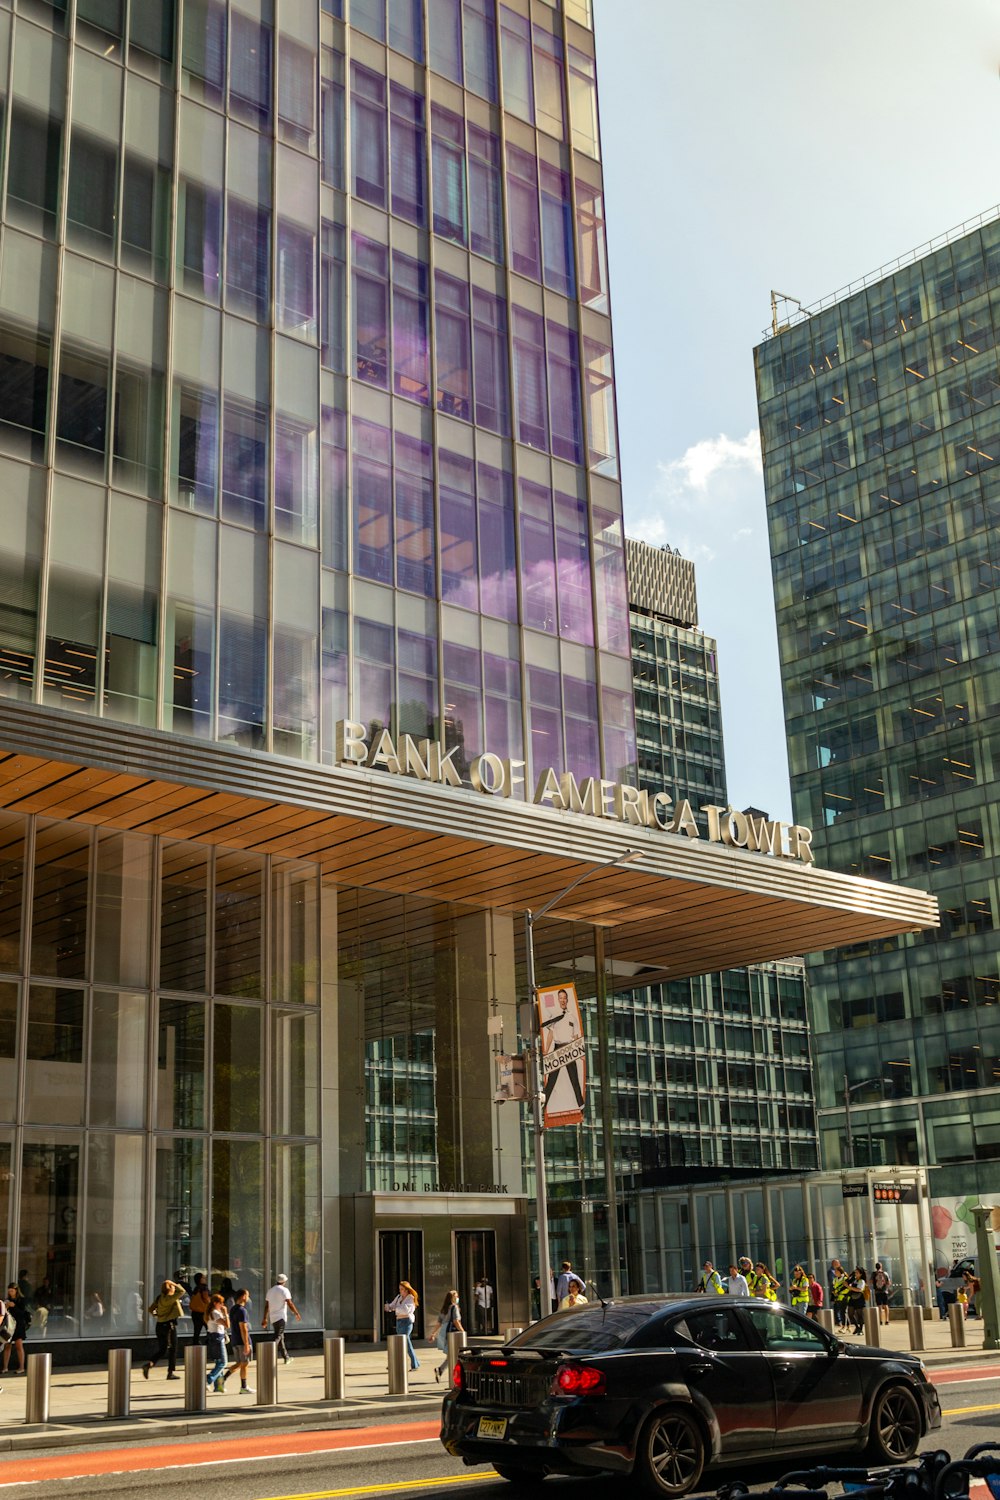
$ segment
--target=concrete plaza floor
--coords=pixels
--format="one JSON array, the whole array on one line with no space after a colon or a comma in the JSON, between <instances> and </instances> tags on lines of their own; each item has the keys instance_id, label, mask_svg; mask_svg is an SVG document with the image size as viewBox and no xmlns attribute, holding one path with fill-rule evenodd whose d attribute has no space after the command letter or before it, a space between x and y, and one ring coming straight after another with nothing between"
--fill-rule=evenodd
<instances>
[{"instance_id":1,"label":"concrete plaza floor","mask_svg":"<svg viewBox=\"0 0 1000 1500\"><path fill-rule=\"evenodd\" d=\"M345 1357L346 1396L343 1401L325 1401L321 1350L297 1351L290 1365L278 1364L276 1405L259 1406L255 1394L241 1395L235 1371L223 1395L209 1395L203 1414L184 1411L184 1380L167 1381L165 1365L153 1370L148 1381L143 1379L141 1360L132 1365L129 1417L107 1417L108 1374L107 1367L59 1366L58 1352L54 1355L47 1424L25 1423L27 1377L8 1372L0 1376L0 1454L31 1449L115 1442L144 1443L182 1438L191 1433L265 1431L367 1426L383 1420L436 1420L445 1385L434 1380L434 1368L441 1358L433 1346L418 1343L419 1370L410 1373L407 1395L389 1394L386 1346L350 1344ZM983 1325L978 1319L966 1322L966 1348L953 1348L949 1324L935 1316L923 1324L925 1348L922 1355L932 1374L935 1367L1000 1361L1000 1351L983 1351ZM895 1320L881 1330L880 1345L885 1349L910 1350L907 1322ZM250 1365L249 1384L256 1387L256 1366ZM864 1342L847 1333L845 1343Z\"/></svg>"}]
</instances>

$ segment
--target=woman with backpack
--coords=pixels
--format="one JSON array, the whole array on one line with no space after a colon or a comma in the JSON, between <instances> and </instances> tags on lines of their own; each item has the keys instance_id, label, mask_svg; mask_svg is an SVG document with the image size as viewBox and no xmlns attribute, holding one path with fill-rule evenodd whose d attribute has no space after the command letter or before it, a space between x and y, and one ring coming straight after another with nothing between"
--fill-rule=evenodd
<instances>
[{"instance_id":1,"label":"woman with backpack","mask_svg":"<svg viewBox=\"0 0 1000 1500\"><path fill-rule=\"evenodd\" d=\"M880 1260L875 1265L870 1282L871 1289L878 1311L879 1325L886 1325L890 1322L889 1311L889 1303L892 1283Z\"/></svg>"},{"instance_id":2,"label":"woman with backpack","mask_svg":"<svg viewBox=\"0 0 1000 1500\"><path fill-rule=\"evenodd\" d=\"M448 1333L453 1332L463 1332L459 1302L459 1292L453 1289L448 1291L440 1310L436 1327L432 1335L435 1345L444 1356L441 1365L435 1368L435 1380L439 1382L448 1365Z\"/></svg>"}]
</instances>

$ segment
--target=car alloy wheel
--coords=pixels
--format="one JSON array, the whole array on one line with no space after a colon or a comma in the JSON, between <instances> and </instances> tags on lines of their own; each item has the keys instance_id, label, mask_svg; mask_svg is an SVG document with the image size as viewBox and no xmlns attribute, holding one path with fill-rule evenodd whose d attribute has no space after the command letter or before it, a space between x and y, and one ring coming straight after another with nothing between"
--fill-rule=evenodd
<instances>
[{"instance_id":1,"label":"car alloy wheel","mask_svg":"<svg viewBox=\"0 0 1000 1500\"><path fill-rule=\"evenodd\" d=\"M870 1426L869 1455L877 1461L896 1462L908 1460L917 1452L922 1432L921 1417L917 1399L907 1387L895 1385L882 1391L876 1401Z\"/></svg>"},{"instance_id":2,"label":"car alloy wheel","mask_svg":"<svg viewBox=\"0 0 1000 1500\"><path fill-rule=\"evenodd\" d=\"M695 1420L684 1411L674 1410L655 1415L644 1428L639 1447L637 1470L644 1487L655 1496L679 1497L689 1493L699 1481L705 1464L705 1444Z\"/></svg>"}]
</instances>

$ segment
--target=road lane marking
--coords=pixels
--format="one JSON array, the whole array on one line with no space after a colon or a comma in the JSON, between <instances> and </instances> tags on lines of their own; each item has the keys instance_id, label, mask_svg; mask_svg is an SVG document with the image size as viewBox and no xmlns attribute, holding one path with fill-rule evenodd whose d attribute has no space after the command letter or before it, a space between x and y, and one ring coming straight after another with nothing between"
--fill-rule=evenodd
<instances>
[{"instance_id":1,"label":"road lane marking","mask_svg":"<svg viewBox=\"0 0 1000 1500\"><path fill-rule=\"evenodd\" d=\"M268 1436L214 1439L211 1457L185 1458L190 1451L180 1444L155 1444L145 1448L104 1449L69 1455L0 1459L0 1486L109 1476L244 1463L255 1463L280 1458L369 1451L378 1447L439 1445L438 1423L418 1422L310 1433L272 1434ZM369 1442L357 1442L362 1433L372 1434Z\"/></svg>"},{"instance_id":2,"label":"road lane marking","mask_svg":"<svg viewBox=\"0 0 1000 1500\"><path fill-rule=\"evenodd\" d=\"M977 1405L948 1409L942 1409L942 1416L948 1416L960 1414L977 1413L1000 1410L1000 1403L996 1404Z\"/></svg>"},{"instance_id":3,"label":"road lane marking","mask_svg":"<svg viewBox=\"0 0 1000 1500\"><path fill-rule=\"evenodd\" d=\"M468 1483L487 1480L503 1482L498 1474L490 1472L472 1474L466 1473L460 1475L409 1481L400 1481L384 1484L336 1489L317 1492L298 1493L291 1495L268 1497L268 1500L336 1500L340 1497L347 1497L379 1494L431 1487L447 1484Z\"/></svg>"}]
</instances>

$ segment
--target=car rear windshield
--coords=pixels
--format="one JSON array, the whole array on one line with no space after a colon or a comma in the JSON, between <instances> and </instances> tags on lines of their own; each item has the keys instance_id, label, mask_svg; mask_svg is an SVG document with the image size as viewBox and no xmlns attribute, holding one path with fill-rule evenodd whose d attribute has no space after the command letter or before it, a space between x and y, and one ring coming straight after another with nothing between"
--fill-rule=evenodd
<instances>
[{"instance_id":1,"label":"car rear windshield","mask_svg":"<svg viewBox=\"0 0 1000 1500\"><path fill-rule=\"evenodd\" d=\"M547 1318L533 1325L512 1340L510 1347L521 1349L556 1350L570 1352L601 1352L624 1347L635 1332L647 1322L655 1309L649 1306L577 1307Z\"/></svg>"}]
</instances>

